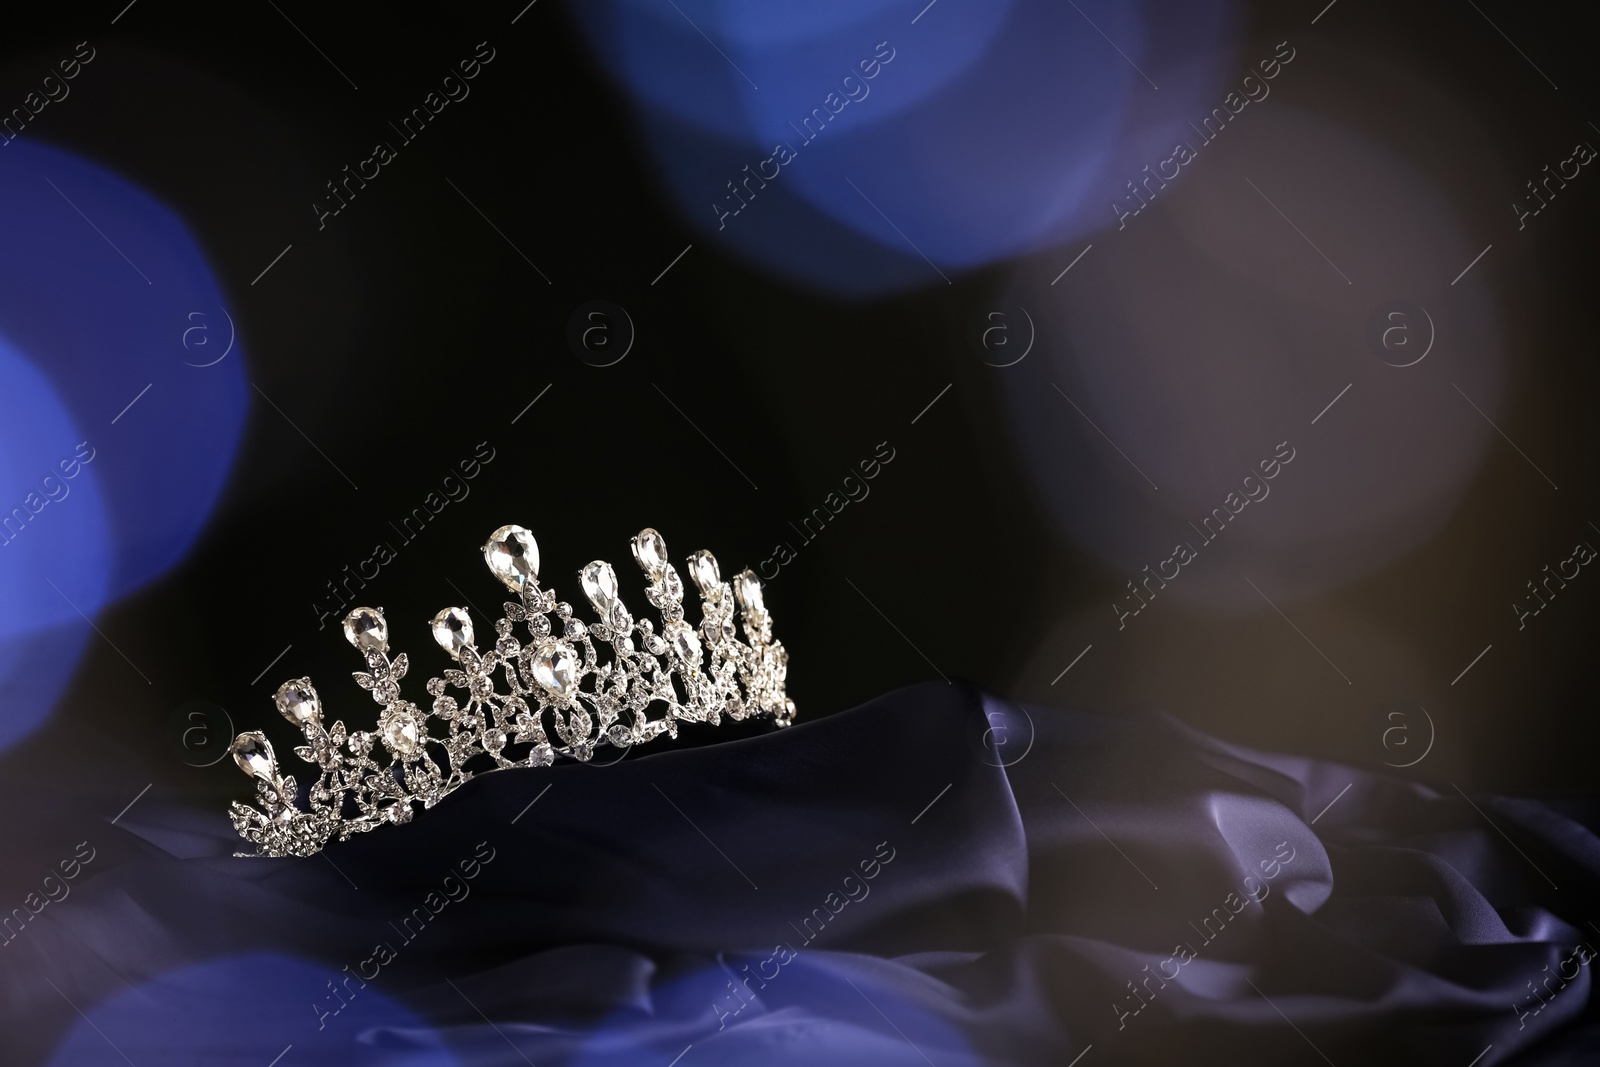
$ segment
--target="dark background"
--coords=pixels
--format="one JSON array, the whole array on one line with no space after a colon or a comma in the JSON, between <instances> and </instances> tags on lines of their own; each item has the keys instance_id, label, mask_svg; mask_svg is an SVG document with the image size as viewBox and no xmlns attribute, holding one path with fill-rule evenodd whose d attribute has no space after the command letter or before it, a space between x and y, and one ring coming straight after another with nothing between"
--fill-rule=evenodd
<instances>
[{"instance_id":1,"label":"dark background","mask_svg":"<svg viewBox=\"0 0 1600 1067\"><path fill-rule=\"evenodd\" d=\"M762 275L683 226L638 142L630 108L594 64L561 3L487 6L284 8L330 63L269 4L226 7L141 0L110 26L118 5L54 12L45 25L8 16L0 99L19 98L80 39L98 49L66 106L48 108L26 132L123 173L183 214L222 278L254 381L317 446L257 396L230 488L201 543L181 568L96 621L151 679L146 686L111 648L95 643L50 724L0 758L13 797L102 792L108 815L152 779L155 799L215 807L247 790L232 762L192 768L167 731L175 709L197 698L226 708L236 729L262 727L284 747L290 734L269 701L279 680L308 673L347 721L375 712L340 677L360 665L332 625L319 631L313 601L378 542L484 440L496 458L362 594L389 615L395 644L430 674L442 665L424 624L443 605L500 603L476 549L495 526L516 521L538 535L547 583L576 601L578 566L607 557L642 607L626 539L646 524L662 531L675 558L708 546L731 574L789 540L801 550L767 588L802 719L845 709L879 692L943 673L1017 696L1129 714L1158 710L1242 743L1378 766L1386 709L1424 705L1438 727L1437 749L1411 773L1435 784L1549 795L1590 791L1595 681L1590 654L1598 580L1581 576L1531 633L1506 635L1506 601L1600 511L1593 507L1593 261L1596 179L1586 174L1534 231L1510 241L1512 188L1585 129L1595 95L1590 32L1564 4L1341 3L1312 30L1304 25L1320 4L1258 5L1241 30L1241 51L1294 32L1324 76L1277 89L1303 108L1359 109L1368 134L1430 172L1495 256L1481 264L1502 302L1512 374L1499 426L1558 472L1551 492L1498 437L1456 514L1436 538L1360 582L1296 604L1290 613L1358 677L1335 686L1276 614L1204 615L1177 606L1118 642L1102 641L1104 603L1119 582L1054 531L1023 473L999 399L1000 375L971 352L963 324L1000 291L1001 266L897 299L841 302ZM310 203L483 40L497 51L471 88L319 232ZM1408 101L1383 94L1376 61L1415 70L1449 92L1497 137L1500 161L1475 170ZM628 358L606 369L585 365L566 343L568 317L595 298L624 306L638 333ZM863 500L802 548L791 528L883 441L896 451ZM1408 667L1345 619L1376 617L1408 647ZM1482 16L1492 19L1561 86L1555 91ZM1450 680L1491 639L1495 650L1454 687ZM1057 673L1091 640L1097 651L1062 678Z\"/></svg>"}]
</instances>

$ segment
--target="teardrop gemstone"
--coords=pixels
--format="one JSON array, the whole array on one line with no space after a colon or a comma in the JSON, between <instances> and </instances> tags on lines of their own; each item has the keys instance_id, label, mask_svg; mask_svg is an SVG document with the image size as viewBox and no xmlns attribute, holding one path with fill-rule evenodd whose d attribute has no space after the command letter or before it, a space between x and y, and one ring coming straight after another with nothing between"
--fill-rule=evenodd
<instances>
[{"instance_id":1,"label":"teardrop gemstone","mask_svg":"<svg viewBox=\"0 0 1600 1067\"><path fill-rule=\"evenodd\" d=\"M463 649L474 646L474 634L472 622L465 608L454 607L442 610L434 618L431 625L432 634L436 642L453 658L459 658Z\"/></svg>"},{"instance_id":2,"label":"teardrop gemstone","mask_svg":"<svg viewBox=\"0 0 1600 1067\"><path fill-rule=\"evenodd\" d=\"M712 553L707 550L699 550L690 556L688 560L690 574L704 599L709 602L716 602L720 599L722 590L719 567Z\"/></svg>"},{"instance_id":3,"label":"teardrop gemstone","mask_svg":"<svg viewBox=\"0 0 1600 1067\"><path fill-rule=\"evenodd\" d=\"M669 626L667 635L673 649L679 658L688 663L699 665L703 648L693 628L682 622L678 622Z\"/></svg>"},{"instance_id":4,"label":"teardrop gemstone","mask_svg":"<svg viewBox=\"0 0 1600 1067\"><path fill-rule=\"evenodd\" d=\"M409 712L401 711L385 717L385 721L380 726L381 735L386 746L397 755L403 758L414 756L421 749L421 735L416 720Z\"/></svg>"},{"instance_id":5,"label":"teardrop gemstone","mask_svg":"<svg viewBox=\"0 0 1600 1067\"><path fill-rule=\"evenodd\" d=\"M632 539L631 546L635 559L648 578L654 581L661 578L668 564L667 550L663 538L654 528L646 528Z\"/></svg>"},{"instance_id":6,"label":"teardrop gemstone","mask_svg":"<svg viewBox=\"0 0 1600 1067\"><path fill-rule=\"evenodd\" d=\"M534 659L533 674L536 681L551 693L564 698L577 690L580 662L579 657L571 647L559 642L553 642L542 645Z\"/></svg>"},{"instance_id":7,"label":"teardrop gemstone","mask_svg":"<svg viewBox=\"0 0 1600 1067\"><path fill-rule=\"evenodd\" d=\"M609 618L612 604L616 601L618 593L617 580L613 569L610 564L604 561L594 561L584 567L580 573L580 582L584 592L594 609L603 620Z\"/></svg>"},{"instance_id":8,"label":"teardrop gemstone","mask_svg":"<svg viewBox=\"0 0 1600 1067\"><path fill-rule=\"evenodd\" d=\"M320 700L308 679L302 678L283 683L276 692L275 703L281 714L292 723L304 725L320 721Z\"/></svg>"},{"instance_id":9,"label":"teardrop gemstone","mask_svg":"<svg viewBox=\"0 0 1600 1067\"><path fill-rule=\"evenodd\" d=\"M275 763L270 744L260 732L252 731L239 734L230 747L230 752L239 768L250 777L269 782L276 778Z\"/></svg>"},{"instance_id":10,"label":"teardrop gemstone","mask_svg":"<svg viewBox=\"0 0 1600 1067\"><path fill-rule=\"evenodd\" d=\"M343 631L348 641L357 649L363 651L374 649L381 651L387 651L387 626L381 609L358 607L349 613L343 621Z\"/></svg>"},{"instance_id":11,"label":"teardrop gemstone","mask_svg":"<svg viewBox=\"0 0 1600 1067\"><path fill-rule=\"evenodd\" d=\"M753 571L747 569L735 577L734 584L735 595L741 607L748 612L760 615L765 611L761 585Z\"/></svg>"},{"instance_id":12,"label":"teardrop gemstone","mask_svg":"<svg viewBox=\"0 0 1600 1067\"><path fill-rule=\"evenodd\" d=\"M525 528L515 525L498 527L482 550L489 568L507 587L516 592L522 592L531 588L537 581L539 562L538 548L532 534Z\"/></svg>"}]
</instances>

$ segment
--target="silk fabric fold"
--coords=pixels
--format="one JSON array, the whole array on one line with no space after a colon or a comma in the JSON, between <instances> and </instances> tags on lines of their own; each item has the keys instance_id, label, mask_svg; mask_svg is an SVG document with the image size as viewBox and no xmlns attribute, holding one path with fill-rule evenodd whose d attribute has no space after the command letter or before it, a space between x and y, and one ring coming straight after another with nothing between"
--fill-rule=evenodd
<instances>
[{"instance_id":1,"label":"silk fabric fold","mask_svg":"<svg viewBox=\"0 0 1600 1067\"><path fill-rule=\"evenodd\" d=\"M1600 861L1592 808L1459 794L1328 762L1259 752L1206 737L1167 719L1116 720L1040 705L1016 705L962 686L932 683L894 692L847 712L755 737L631 758L609 767L572 765L483 776L407 826L380 829L308 859L239 859L224 815L148 806L127 819L86 829L97 851L62 900L9 925L0 963L8 1063L164 1065L190 1063L472 1065L937 1064L1230 1064L1600 1063L1590 965Z\"/></svg>"}]
</instances>

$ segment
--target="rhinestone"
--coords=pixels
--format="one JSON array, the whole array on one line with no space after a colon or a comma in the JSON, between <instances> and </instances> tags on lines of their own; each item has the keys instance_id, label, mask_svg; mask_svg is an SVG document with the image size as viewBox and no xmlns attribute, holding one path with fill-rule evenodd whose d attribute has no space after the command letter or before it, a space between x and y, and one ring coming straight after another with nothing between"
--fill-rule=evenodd
<instances>
[{"instance_id":1,"label":"rhinestone","mask_svg":"<svg viewBox=\"0 0 1600 1067\"><path fill-rule=\"evenodd\" d=\"M747 569L735 577L734 584L735 595L740 605L745 611L755 614L764 613L764 602L759 581L753 571Z\"/></svg>"},{"instance_id":2,"label":"rhinestone","mask_svg":"<svg viewBox=\"0 0 1600 1067\"><path fill-rule=\"evenodd\" d=\"M517 592L530 591L537 581L539 557L536 541L528 530L516 525L505 525L494 531L483 550L487 562L492 572L509 588Z\"/></svg>"},{"instance_id":3,"label":"rhinestone","mask_svg":"<svg viewBox=\"0 0 1600 1067\"><path fill-rule=\"evenodd\" d=\"M537 614L530 617L528 621L530 632L537 637L547 637L551 631L551 625L548 617L542 614Z\"/></svg>"},{"instance_id":4,"label":"rhinestone","mask_svg":"<svg viewBox=\"0 0 1600 1067\"><path fill-rule=\"evenodd\" d=\"M701 656L701 645L693 629L685 624L678 623L672 629L669 635L674 649L677 654L682 660L694 664L698 664Z\"/></svg>"},{"instance_id":5,"label":"rhinestone","mask_svg":"<svg viewBox=\"0 0 1600 1067\"><path fill-rule=\"evenodd\" d=\"M415 719L407 712L399 712L385 717L386 721L380 727L383 741L387 747L401 757L409 757L415 755L421 748L420 734Z\"/></svg>"},{"instance_id":6,"label":"rhinestone","mask_svg":"<svg viewBox=\"0 0 1600 1067\"><path fill-rule=\"evenodd\" d=\"M667 599L673 601L681 601L683 594L683 585L675 569L667 568L663 578L663 586Z\"/></svg>"},{"instance_id":7,"label":"rhinestone","mask_svg":"<svg viewBox=\"0 0 1600 1067\"><path fill-rule=\"evenodd\" d=\"M607 616L616 600L618 593L616 576L610 564L604 561L594 561L584 567L580 572L580 581L584 592L596 612L603 618Z\"/></svg>"},{"instance_id":8,"label":"rhinestone","mask_svg":"<svg viewBox=\"0 0 1600 1067\"><path fill-rule=\"evenodd\" d=\"M565 621L564 628L565 637L574 639L582 637L586 630L585 624L580 620L574 618L570 618Z\"/></svg>"},{"instance_id":9,"label":"rhinestone","mask_svg":"<svg viewBox=\"0 0 1600 1067\"><path fill-rule=\"evenodd\" d=\"M542 686L556 695L564 697L577 690L580 662L574 650L565 644L553 642L541 646L534 660L533 673L535 680Z\"/></svg>"},{"instance_id":10,"label":"rhinestone","mask_svg":"<svg viewBox=\"0 0 1600 1067\"><path fill-rule=\"evenodd\" d=\"M382 609L359 607L350 612L343 621L343 632L349 642L358 650L383 652L387 650L387 626L382 613Z\"/></svg>"},{"instance_id":11,"label":"rhinestone","mask_svg":"<svg viewBox=\"0 0 1600 1067\"><path fill-rule=\"evenodd\" d=\"M667 550L664 541L657 531L647 527L631 540L631 545L633 554L637 562L648 578L654 581L661 578L668 564Z\"/></svg>"},{"instance_id":12,"label":"rhinestone","mask_svg":"<svg viewBox=\"0 0 1600 1067\"><path fill-rule=\"evenodd\" d=\"M270 744L260 732L251 731L239 734L230 747L230 751L236 763L248 776L264 781L271 781L276 777L275 762Z\"/></svg>"},{"instance_id":13,"label":"rhinestone","mask_svg":"<svg viewBox=\"0 0 1600 1067\"><path fill-rule=\"evenodd\" d=\"M708 550L699 550L688 558L690 573L703 598L711 603L720 600L722 590L719 567L713 555Z\"/></svg>"},{"instance_id":14,"label":"rhinestone","mask_svg":"<svg viewBox=\"0 0 1600 1067\"><path fill-rule=\"evenodd\" d=\"M279 688L275 696L275 704L282 715L291 722L302 725L320 721L320 701L308 679L303 678L283 683Z\"/></svg>"},{"instance_id":15,"label":"rhinestone","mask_svg":"<svg viewBox=\"0 0 1600 1067\"><path fill-rule=\"evenodd\" d=\"M431 625L432 635L437 643L454 658L459 658L463 649L472 647L474 642L474 634L472 622L465 608L456 607L443 609L434 618Z\"/></svg>"}]
</instances>

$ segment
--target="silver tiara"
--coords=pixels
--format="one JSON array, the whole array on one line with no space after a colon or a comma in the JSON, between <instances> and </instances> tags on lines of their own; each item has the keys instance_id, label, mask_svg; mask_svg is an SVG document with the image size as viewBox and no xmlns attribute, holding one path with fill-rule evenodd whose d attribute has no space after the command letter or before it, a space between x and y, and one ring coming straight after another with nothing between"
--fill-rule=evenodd
<instances>
[{"instance_id":1,"label":"silver tiara","mask_svg":"<svg viewBox=\"0 0 1600 1067\"><path fill-rule=\"evenodd\" d=\"M702 549L686 559L703 601L698 628L685 621L683 584L657 531L647 528L632 539L632 553L648 582L645 597L664 619L659 632L650 619L635 620L620 598L616 574L608 563L596 560L579 571L580 586L601 621L587 624L538 584L539 552L531 532L511 524L495 531L482 550L489 568L519 599L504 605L492 650L477 650L472 619L464 607L445 608L431 620L432 637L460 665L427 682L431 711L401 698L399 684L410 668L406 653L390 656L387 624L381 608L355 608L343 621L344 636L364 655L368 669L352 676L382 707L376 730L348 732L342 720L325 727L320 698L308 678L290 679L275 692L276 708L305 735L295 754L320 769L308 795L309 810L300 808L295 777L281 774L270 743L260 731L241 732L230 748L237 765L256 782L258 807L234 801L229 810L237 832L263 856L311 856L329 841L412 819L414 800L429 809L476 774L508 768L549 766L558 755L588 762L601 744L624 750L664 734L676 737L679 724L770 716L781 727L792 722L796 708L785 692L787 653L773 635L758 579L748 569L724 583L714 556ZM442 736L430 732L429 719L442 722ZM601 662L600 646L610 645L610 662ZM734 625L736 601L744 640Z\"/></svg>"}]
</instances>

